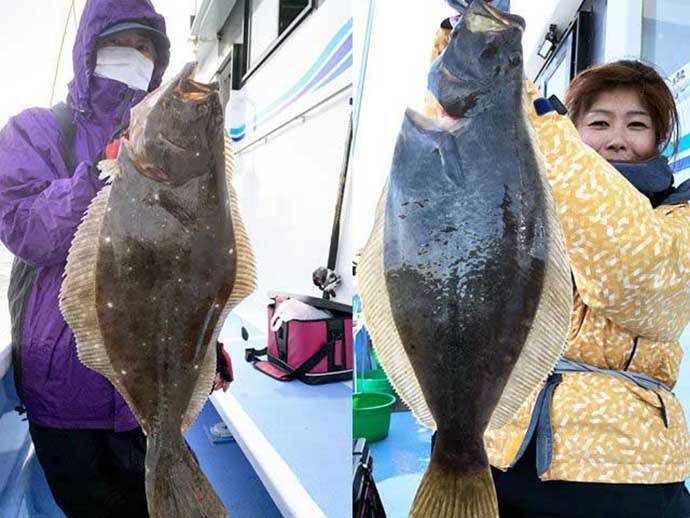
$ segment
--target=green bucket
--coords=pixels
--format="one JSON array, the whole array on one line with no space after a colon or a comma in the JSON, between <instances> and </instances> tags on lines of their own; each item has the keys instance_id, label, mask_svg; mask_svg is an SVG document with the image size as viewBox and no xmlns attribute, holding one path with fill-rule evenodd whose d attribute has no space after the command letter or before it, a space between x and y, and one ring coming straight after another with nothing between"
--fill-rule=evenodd
<instances>
[{"instance_id":1,"label":"green bucket","mask_svg":"<svg viewBox=\"0 0 690 518\"><path fill-rule=\"evenodd\" d=\"M378 369L364 372L362 376L357 378L357 391L361 393L385 393L397 396L383 369Z\"/></svg>"},{"instance_id":2,"label":"green bucket","mask_svg":"<svg viewBox=\"0 0 690 518\"><path fill-rule=\"evenodd\" d=\"M384 439L388 434L390 423L390 415L396 399L392 394L382 393L366 392L368 393L354 393L352 405L353 409L353 438L365 437L370 443Z\"/></svg>"}]
</instances>

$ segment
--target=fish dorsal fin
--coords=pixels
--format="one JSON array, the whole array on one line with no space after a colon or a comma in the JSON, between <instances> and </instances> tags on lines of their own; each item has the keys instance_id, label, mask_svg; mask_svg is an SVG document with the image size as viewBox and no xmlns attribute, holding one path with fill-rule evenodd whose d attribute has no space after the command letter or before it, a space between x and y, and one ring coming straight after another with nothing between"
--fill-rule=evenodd
<instances>
[{"instance_id":1,"label":"fish dorsal fin","mask_svg":"<svg viewBox=\"0 0 690 518\"><path fill-rule=\"evenodd\" d=\"M546 176L544 159L539 147L535 131L530 122L528 112L527 95L523 93L523 112L539 169L546 206L546 222L545 229L550 247L547 251L542 295L534 317L532 326L520 355L509 377L500 399L489 422L489 429L497 429L507 424L523 403L533 392L541 387L546 379L550 375L565 349L572 308L572 288L571 271L562 231L550 185Z\"/></svg>"},{"instance_id":2,"label":"fish dorsal fin","mask_svg":"<svg viewBox=\"0 0 690 518\"><path fill-rule=\"evenodd\" d=\"M78 357L85 366L102 374L112 383L129 404L130 408L134 410L125 388L118 380L105 347L98 320L96 296L96 277L99 242L112 186L106 185L98 193L90 204L75 234L69 250L64 277L59 296L59 306L65 320L70 326L75 336ZM98 168L116 178L120 171L118 161L107 160L99 163ZM140 415L136 418L141 422Z\"/></svg>"},{"instance_id":3,"label":"fish dorsal fin","mask_svg":"<svg viewBox=\"0 0 690 518\"><path fill-rule=\"evenodd\" d=\"M240 214L238 197L232 183L234 171L234 155L231 138L226 130L224 136L225 163L226 175L226 184L232 217L237 253L237 274L234 286L226 307L228 312L256 289L256 262L250 239Z\"/></svg>"},{"instance_id":4,"label":"fish dorsal fin","mask_svg":"<svg viewBox=\"0 0 690 518\"><path fill-rule=\"evenodd\" d=\"M232 184L233 172L233 154L231 140L228 133L224 131L225 174L228 199L231 213L235 240L236 260L235 280L231 294L219 318L211 339L191 400L183 419L182 430L186 430L193 422L207 400L216 370L216 355L215 344L225 321L231 310L256 289L256 270L254 253L247 232L240 215L237 195Z\"/></svg>"},{"instance_id":5,"label":"fish dorsal fin","mask_svg":"<svg viewBox=\"0 0 690 518\"><path fill-rule=\"evenodd\" d=\"M96 265L98 253L98 243L110 193L110 186L106 186L93 199L79 226L71 244L60 294L60 309L66 321L72 329L76 337L78 355L82 363L109 378L113 377L114 373L104 345L98 323L96 297Z\"/></svg>"},{"instance_id":6,"label":"fish dorsal fin","mask_svg":"<svg viewBox=\"0 0 690 518\"><path fill-rule=\"evenodd\" d=\"M503 427L534 391L540 388L564 352L572 304L572 289L570 267L551 189L546 176L543 158L539 149L535 133L527 116L526 96L524 98L525 119L539 166L547 210L545 231L549 237L550 248L547 252L542 296L526 341L491 417L488 428L493 429ZM376 210L374 226L361 258L357 276L359 289L363 304L364 318L379 360L397 393L421 423L435 430L436 424L427 404L418 381L403 346L391 312L391 302L388 297L383 268L385 203L388 191L387 183L384 188Z\"/></svg>"},{"instance_id":7,"label":"fish dorsal fin","mask_svg":"<svg viewBox=\"0 0 690 518\"><path fill-rule=\"evenodd\" d=\"M374 226L361 258L357 273L357 283L363 306L364 319L379 360L398 395L411 410L420 423L435 430L436 425L433 417L427 405L420 386L409 359L406 354L394 321L385 281L383 265L384 251L384 229L385 207L388 190L388 183L385 184L376 209Z\"/></svg>"}]
</instances>

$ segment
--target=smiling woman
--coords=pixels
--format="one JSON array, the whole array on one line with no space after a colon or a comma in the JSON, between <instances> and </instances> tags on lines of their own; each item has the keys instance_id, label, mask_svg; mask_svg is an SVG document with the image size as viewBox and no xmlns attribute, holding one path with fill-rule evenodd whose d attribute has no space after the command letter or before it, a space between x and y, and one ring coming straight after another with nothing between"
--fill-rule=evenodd
<instances>
[{"instance_id":1,"label":"smiling woman","mask_svg":"<svg viewBox=\"0 0 690 518\"><path fill-rule=\"evenodd\" d=\"M549 516L690 517L690 497L683 483L690 473L687 423L678 398L672 390L678 379L681 352L679 338L688 321L687 265L690 242L687 183L674 188L673 175L661 151L670 144L677 146L677 112L671 91L653 68L636 61L620 61L591 68L574 77L565 99L573 122L551 110L530 112L558 209L574 280L571 326L564 355L541 393L518 412L509 426L485 435L502 516L541 516L543 502L549 502ZM528 84L530 99L540 105L539 93Z\"/></svg>"},{"instance_id":2,"label":"smiling woman","mask_svg":"<svg viewBox=\"0 0 690 518\"><path fill-rule=\"evenodd\" d=\"M584 141L608 160L632 162L646 160L671 143L677 148L678 128L678 113L673 96L658 73L652 68L637 61L619 61L590 68L579 75L572 81L565 100L573 121Z\"/></svg>"},{"instance_id":3,"label":"smiling woman","mask_svg":"<svg viewBox=\"0 0 690 518\"><path fill-rule=\"evenodd\" d=\"M615 161L634 162L642 161L652 157L657 152L657 145L655 131L655 124L636 91L631 89L621 88L600 93L594 101L591 107L578 121L577 128L584 142L594 149L607 160Z\"/></svg>"}]
</instances>

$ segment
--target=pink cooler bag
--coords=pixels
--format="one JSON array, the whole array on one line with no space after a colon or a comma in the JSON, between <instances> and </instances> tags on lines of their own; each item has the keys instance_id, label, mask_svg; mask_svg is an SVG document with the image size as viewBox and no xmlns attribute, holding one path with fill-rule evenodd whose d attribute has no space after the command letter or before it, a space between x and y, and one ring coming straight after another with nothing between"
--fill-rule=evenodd
<instances>
[{"instance_id":1,"label":"pink cooler bag","mask_svg":"<svg viewBox=\"0 0 690 518\"><path fill-rule=\"evenodd\" d=\"M298 379L308 384L318 384L348 380L352 378L352 306L314 297L288 294L271 294L272 301L268 306L268 334L267 347L261 350L253 349L245 349L245 359L253 364L256 369L280 381L287 381ZM294 303L280 307L292 299ZM261 356L266 356L267 360L261 360ZM290 311L282 311L289 306Z\"/></svg>"}]
</instances>

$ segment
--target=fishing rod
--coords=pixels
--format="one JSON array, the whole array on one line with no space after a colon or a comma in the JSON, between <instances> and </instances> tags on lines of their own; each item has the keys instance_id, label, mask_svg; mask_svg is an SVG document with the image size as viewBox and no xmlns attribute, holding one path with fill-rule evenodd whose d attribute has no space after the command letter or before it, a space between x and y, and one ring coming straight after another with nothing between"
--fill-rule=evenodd
<instances>
[{"instance_id":1,"label":"fishing rod","mask_svg":"<svg viewBox=\"0 0 690 518\"><path fill-rule=\"evenodd\" d=\"M69 24L70 20L70 16L72 16L74 22L75 30L78 25L76 14L76 9L75 0L69 0L70 2L62 34L56 63L54 76L52 84L49 105L52 106L54 102L55 91L59 73L60 65Z\"/></svg>"}]
</instances>

